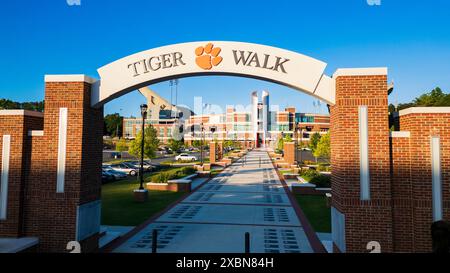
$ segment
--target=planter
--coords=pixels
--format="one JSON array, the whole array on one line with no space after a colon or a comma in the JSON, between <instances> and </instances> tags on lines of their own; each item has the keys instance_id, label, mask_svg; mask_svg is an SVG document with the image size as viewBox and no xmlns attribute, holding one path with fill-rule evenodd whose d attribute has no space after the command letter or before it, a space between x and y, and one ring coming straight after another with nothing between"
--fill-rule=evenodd
<instances>
[{"instance_id":1,"label":"planter","mask_svg":"<svg viewBox=\"0 0 450 273\"><path fill-rule=\"evenodd\" d=\"M162 191L183 192L191 192L191 187L192 179L194 179L198 175L197 173L185 177L181 179L171 180L170 180L166 183L147 183L147 189L149 190Z\"/></svg>"},{"instance_id":2,"label":"planter","mask_svg":"<svg viewBox=\"0 0 450 273\"><path fill-rule=\"evenodd\" d=\"M285 179L297 179L298 175L293 173L284 173L283 176Z\"/></svg>"},{"instance_id":3,"label":"planter","mask_svg":"<svg viewBox=\"0 0 450 273\"><path fill-rule=\"evenodd\" d=\"M315 195L326 196L331 193L331 189L329 188L317 188L315 184L309 183L295 183L291 185L292 191L292 193L302 195Z\"/></svg>"},{"instance_id":4,"label":"planter","mask_svg":"<svg viewBox=\"0 0 450 273\"><path fill-rule=\"evenodd\" d=\"M202 172L197 172L198 176L199 177L203 178L207 178L211 177L211 171L200 171Z\"/></svg>"},{"instance_id":5,"label":"planter","mask_svg":"<svg viewBox=\"0 0 450 273\"><path fill-rule=\"evenodd\" d=\"M143 203L147 201L148 199L148 190L144 189L145 190L134 190L133 195L134 193L134 198L136 202Z\"/></svg>"}]
</instances>

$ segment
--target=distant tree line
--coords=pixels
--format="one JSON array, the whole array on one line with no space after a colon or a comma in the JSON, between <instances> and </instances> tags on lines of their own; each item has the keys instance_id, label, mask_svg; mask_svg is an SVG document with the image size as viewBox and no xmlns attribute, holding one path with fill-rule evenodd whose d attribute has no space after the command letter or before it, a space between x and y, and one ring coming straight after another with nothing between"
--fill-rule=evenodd
<instances>
[{"instance_id":1,"label":"distant tree line","mask_svg":"<svg viewBox=\"0 0 450 273\"><path fill-rule=\"evenodd\" d=\"M28 102L18 102L7 99L0 99L0 110L10 110L14 109L27 110L33 111L44 112L44 101Z\"/></svg>"},{"instance_id":2,"label":"distant tree line","mask_svg":"<svg viewBox=\"0 0 450 273\"><path fill-rule=\"evenodd\" d=\"M390 113L408 108L413 107L421 107L444 106L450 106L450 94L444 93L438 86L430 92L423 94L412 101L408 103L400 103L396 109L395 105L391 104L389 106L389 111Z\"/></svg>"},{"instance_id":3,"label":"distant tree line","mask_svg":"<svg viewBox=\"0 0 450 273\"><path fill-rule=\"evenodd\" d=\"M429 107L450 106L450 94L445 93L437 86L435 89L416 98L412 101L407 103L401 103L396 106L392 104L389 105L389 126L391 131L395 131L400 130L399 121L398 116L392 114L399 111L405 109L412 107Z\"/></svg>"}]
</instances>

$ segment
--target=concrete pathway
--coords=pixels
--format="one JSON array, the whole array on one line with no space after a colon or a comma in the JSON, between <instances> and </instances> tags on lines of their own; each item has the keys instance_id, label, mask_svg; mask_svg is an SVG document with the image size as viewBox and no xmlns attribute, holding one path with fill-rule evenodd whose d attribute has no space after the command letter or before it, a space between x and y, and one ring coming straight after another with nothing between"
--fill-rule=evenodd
<instances>
[{"instance_id":1,"label":"concrete pathway","mask_svg":"<svg viewBox=\"0 0 450 273\"><path fill-rule=\"evenodd\" d=\"M265 151L252 151L244 158L233 164L222 173L202 186L187 198L137 233L113 251L123 253L151 253L152 239L152 229L158 229L158 253L243 253L245 233L249 232L251 237L250 249L251 253L304 253L313 251L301 224Z\"/></svg>"}]
</instances>

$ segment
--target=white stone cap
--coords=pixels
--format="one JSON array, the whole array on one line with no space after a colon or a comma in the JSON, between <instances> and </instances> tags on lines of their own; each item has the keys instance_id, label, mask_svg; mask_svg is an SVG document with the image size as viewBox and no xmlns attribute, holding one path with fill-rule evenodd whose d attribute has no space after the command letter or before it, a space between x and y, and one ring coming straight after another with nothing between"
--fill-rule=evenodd
<instances>
[{"instance_id":1,"label":"white stone cap","mask_svg":"<svg viewBox=\"0 0 450 273\"><path fill-rule=\"evenodd\" d=\"M333 74L333 78L336 78L340 76L370 76L383 75L387 75L388 73L388 68L386 67L375 67L371 68L345 68L337 69L335 73Z\"/></svg>"},{"instance_id":2,"label":"white stone cap","mask_svg":"<svg viewBox=\"0 0 450 273\"><path fill-rule=\"evenodd\" d=\"M44 136L44 131L42 130L29 130L28 132L28 136Z\"/></svg>"},{"instance_id":3,"label":"white stone cap","mask_svg":"<svg viewBox=\"0 0 450 273\"><path fill-rule=\"evenodd\" d=\"M413 107L409 108L399 111L399 115L402 116L410 114L421 114L448 113L450 114L450 107Z\"/></svg>"},{"instance_id":4,"label":"white stone cap","mask_svg":"<svg viewBox=\"0 0 450 273\"><path fill-rule=\"evenodd\" d=\"M410 136L410 132L408 131L394 131L390 132L390 137L395 138L409 138Z\"/></svg>"},{"instance_id":5,"label":"white stone cap","mask_svg":"<svg viewBox=\"0 0 450 273\"><path fill-rule=\"evenodd\" d=\"M35 111L23 110L0 110L0 116L28 116L39 117L43 117L44 115L44 113Z\"/></svg>"},{"instance_id":6,"label":"white stone cap","mask_svg":"<svg viewBox=\"0 0 450 273\"><path fill-rule=\"evenodd\" d=\"M74 74L70 75L45 75L45 82L85 82L91 84L97 82L97 79L95 79L86 75L80 74Z\"/></svg>"}]
</instances>

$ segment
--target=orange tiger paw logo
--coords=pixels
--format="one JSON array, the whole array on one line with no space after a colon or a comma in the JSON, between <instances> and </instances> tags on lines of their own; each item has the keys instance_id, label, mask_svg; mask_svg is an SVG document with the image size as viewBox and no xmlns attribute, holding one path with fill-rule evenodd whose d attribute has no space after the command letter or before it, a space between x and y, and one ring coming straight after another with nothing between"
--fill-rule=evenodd
<instances>
[{"instance_id":1,"label":"orange tiger paw logo","mask_svg":"<svg viewBox=\"0 0 450 273\"><path fill-rule=\"evenodd\" d=\"M214 47L213 43L208 43L205 47L199 46L195 51L196 56L197 56L196 60L196 64L201 68L205 70L211 70L213 66L218 66L223 60L223 58L219 55L221 52L221 48L217 47Z\"/></svg>"}]
</instances>

